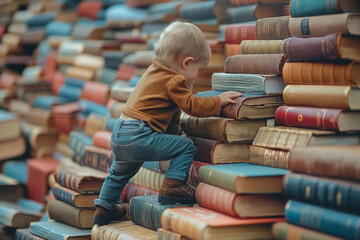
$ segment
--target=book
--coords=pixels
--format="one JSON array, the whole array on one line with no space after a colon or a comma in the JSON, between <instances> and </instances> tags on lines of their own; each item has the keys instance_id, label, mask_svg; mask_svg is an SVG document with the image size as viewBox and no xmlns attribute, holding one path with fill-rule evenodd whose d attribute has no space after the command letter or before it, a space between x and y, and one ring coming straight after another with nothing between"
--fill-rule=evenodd
<instances>
[{"instance_id":1,"label":"book","mask_svg":"<svg viewBox=\"0 0 360 240\"><path fill-rule=\"evenodd\" d=\"M99 193L103 183L107 174L89 167L81 166L75 163L68 159L64 159L59 165L54 173L54 176L57 183L67 188L71 189L80 193L87 194Z\"/></svg>"},{"instance_id":2,"label":"book","mask_svg":"<svg viewBox=\"0 0 360 240\"><path fill-rule=\"evenodd\" d=\"M0 201L0 212L1 210L0 224L7 226L19 228L24 228L28 227L31 222L35 221L39 221L42 215L38 207L39 203L35 203L29 200L25 199L20 199L15 202L4 201Z\"/></svg>"},{"instance_id":3,"label":"book","mask_svg":"<svg viewBox=\"0 0 360 240\"><path fill-rule=\"evenodd\" d=\"M331 34L323 36L307 38L297 37L293 37L285 39L283 47L285 57L289 61L330 61L342 59L360 60L360 53L359 55L360 47L360 38L353 36L345 36L341 34Z\"/></svg>"},{"instance_id":4,"label":"book","mask_svg":"<svg viewBox=\"0 0 360 240\"><path fill-rule=\"evenodd\" d=\"M186 4L182 6L181 6L180 10L181 18L184 19L192 20L207 19L215 18L214 9L215 3L214 1L211 1L207 2L201 2Z\"/></svg>"},{"instance_id":5,"label":"book","mask_svg":"<svg viewBox=\"0 0 360 240\"><path fill-rule=\"evenodd\" d=\"M31 108L31 111L25 113L25 118L27 123L30 124L46 128L55 128L55 126L52 115L51 116L51 111L49 110L38 108Z\"/></svg>"},{"instance_id":6,"label":"book","mask_svg":"<svg viewBox=\"0 0 360 240\"><path fill-rule=\"evenodd\" d=\"M0 200L3 201L11 201L13 202L25 196L25 189L24 185L20 184L15 178L8 176L2 173L0 173Z\"/></svg>"},{"instance_id":7,"label":"book","mask_svg":"<svg viewBox=\"0 0 360 240\"><path fill-rule=\"evenodd\" d=\"M15 114L10 112L6 110L0 110L0 133L1 131L0 141L12 140L20 137L20 120Z\"/></svg>"},{"instance_id":8,"label":"book","mask_svg":"<svg viewBox=\"0 0 360 240\"><path fill-rule=\"evenodd\" d=\"M321 130L300 128L280 126L276 126L274 127L261 127L258 132L253 142L253 146L273 148L283 150L289 150L298 147L320 146L325 145L358 145L360 140L359 135L355 134L339 134L333 131L329 131Z\"/></svg>"},{"instance_id":9,"label":"book","mask_svg":"<svg viewBox=\"0 0 360 240\"><path fill-rule=\"evenodd\" d=\"M278 17L275 17L259 19L256 22L256 39L259 40L283 40L290 37L290 33L288 28L289 20L289 16L282 16Z\"/></svg>"},{"instance_id":10,"label":"book","mask_svg":"<svg viewBox=\"0 0 360 240\"><path fill-rule=\"evenodd\" d=\"M308 106L328 108L334 108L353 111L356 110L360 110L360 106L358 101L355 99L359 99L360 93L360 88L353 88L349 86L313 85L289 85L284 88L283 95L284 101L286 105L291 105Z\"/></svg>"},{"instance_id":11,"label":"book","mask_svg":"<svg viewBox=\"0 0 360 240\"><path fill-rule=\"evenodd\" d=\"M28 228L18 228L20 229L16 229L15 235L15 239L18 240L44 240L44 238L41 238L37 236L30 233L30 229Z\"/></svg>"},{"instance_id":12,"label":"book","mask_svg":"<svg viewBox=\"0 0 360 240\"><path fill-rule=\"evenodd\" d=\"M93 113L90 113L87 119L84 129L84 133L89 136L93 137L96 132L100 131L104 131L109 130L107 131L112 131L114 123L115 123L116 119L113 118L108 116L100 115L102 114L91 112Z\"/></svg>"},{"instance_id":13,"label":"book","mask_svg":"<svg viewBox=\"0 0 360 240\"><path fill-rule=\"evenodd\" d=\"M357 159L358 159L360 152L359 148L356 144L355 146L321 146L302 148L295 148L290 151L289 160L289 169L294 172L303 173L318 176L324 176L334 178L347 179L355 181L360 181L360 176L357 170L360 163Z\"/></svg>"},{"instance_id":14,"label":"book","mask_svg":"<svg viewBox=\"0 0 360 240\"><path fill-rule=\"evenodd\" d=\"M113 159L113 155L111 150L106 149L97 147L91 145L89 146L85 146L84 151L84 157L80 159L76 162L80 165L90 167L107 173L112 163Z\"/></svg>"},{"instance_id":15,"label":"book","mask_svg":"<svg viewBox=\"0 0 360 240\"><path fill-rule=\"evenodd\" d=\"M106 149L111 150L111 146L110 141L111 143L111 138L112 132L110 131L96 131L93 136L93 144L94 146Z\"/></svg>"},{"instance_id":16,"label":"book","mask_svg":"<svg viewBox=\"0 0 360 240\"><path fill-rule=\"evenodd\" d=\"M84 86L82 93L82 97L85 99L104 105L105 105L109 98L110 90L110 86L104 83L98 82L87 82Z\"/></svg>"},{"instance_id":17,"label":"book","mask_svg":"<svg viewBox=\"0 0 360 240\"><path fill-rule=\"evenodd\" d=\"M161 220L162 226L165 230L169 230L178 233L195 240L212 239L271 239L271 226L274 222L283 221L283 218L264 218L244 219L240 219L225 215L215 211L200 207L181 207L179 208L169 208L164 211Z\"/></svg>"},{"instance_id":18,"label":"book","mask_svg":"<svg viewBox=\"0 0 360 240\"><path fill-rule=\"evenodd\" d=\"M95 212L95 208L78 208L66 203L56 199L51 199L48 203L48 212L50 218L56 221L61 222L80 229L92 228L93 224L92 218Z\"/></svg>"},{"instance_id":19,"label":"book","mask_svg":"<svg viewBox=\"0 0 360 240\"><path fill-rule=\"evenodd\" d=\"M73 159L75 162L79 162L83 161L85 151L85 147L93 144L93 142L92 138L88 136L84 133L79 131L71 131L68 140L68 146L74 151L74 155Z\"/></svg>"},{"instance_id":20,"label":"book","mask_svg":"<svg viewBox=\"0 0 360 240\"><path fill-rule=\"evenodd\" d=\"M356 182L346 180L334 179L323 177L319 177L295 173L290 173L285 175L283 183L284 194L291 199L321 206L355 214L360 214L360 208L357 203L360 195L360 184Z\"/></svg>"},{"instance_id":21,"label":"book","mask_svg":"<svg viewBox=\"0 0 360 240\"><path fill-rule=\"evenodd\" d=\"M321 36L334 33L337 33L353 35L360 35L360 31L358 27L358 23L360 16L360 14L356 13L340 13L338 14L330 14L322 16L300 17L293 17L289 18L288 26L289 32L291 37L304 37Z\"/></svg>"},{"instance_id":22,"label":"book","mask_svg":"<svg viewBox=\"0 0 360 240\"><path fill-rule=\"evenodd\" d=\"M276 222L272 227L272 236L276 239L281 240L285 240L289 239L298 240L302 239L303 240L311 240L315 239L322 240L340 240L341 238L315 231L311 230L307 228L301 227L285 222Z\"/></svg>"},{"instance_id":23,"label":"book","mask_svg":"<svg viewBox=\"0 0 360 240\"><path fill-rule=\"evenodd\" d=\"M341 109L322 108L303 106L288 106L284 105L279 107L276 112L275 117L277 124L283 126L318 129L338 131L339 132L352 132L360 130L360 117L359 113L350 111L345 111Z\"/></svg>"},{"instance_id":24,"label":"book","mask_svg":"<svg viewBox=\"0 0 360 240\"><path fill-rule=\"evenodd\" d=\"M235 193L212 185L201 182L197 187L195 196L197 204L202 207L206 208L228 215L238 218L266 217L275 216L284 216L284 209L286 202L286 198L278 194L248 194L244 195Z\"/></svg>"},{"instance_id":25,"label":"book","mask_svg":"<svg viewBox=\"0 0 360 240\"><path fill-rule=\"evenodd\" d=\"M199 171L202 166L206 166L211 165L211 164L203 162L196 161L192 161L189 171L189 176L187 182L187 183L191 185L196 186L200 183Z\"/></svg>"},{"instance_id":26,"label":"book","mask_svg":"<svg viewBox=\"0 0 360 240\"><path fill-rule=\"evenodd\" d=\"M20 136L18 138L10 140L0 142L0 153L1 151L0 158L0 162L6 160L22 156L26 151L26 143L24 137Z\"/></svg>"},{"instance_id":27,"label":"book","mask_svg":"<svg viewBox=\"0 0 360 240\"><path fill-rule=\"evenodd\" d=\"M67 67L66 66L65 73L68 77L70 77L82 79L89 82L93 80L95 73L95 71L94 70L80 67L76 67L72 65Z\"/></svg>"},{"instance_id":28,"label":"book","mask_svg":"<svg viewBox=\"0 0 360 240\"><path fill-rule=\"evenodd\" d=\"M258 19L274 17L280 16L282 11L283 5L281 4L250 4L252 5L247 5L228 8L227 15L228 19L227 23L239 23L243 22L254 21Z\"/></svg>"},{"instance_id":29,"label":"book","mask_svg":"<svg viewBox=\"0 0 360 240\"><path fill-rule=\"evenodd\" d=\"M189 240L189 238L183 236L183 235L167 230L163 229L164 228L160 228L157 230L158 238L160 240Z\"/></svg>"},{"instance_id":30,"label":"book","mask_svg":"<svg viewBox=\"0 0 360 240\"><path fill-rule=\"evenodd\" d=\"M281 74L284 63L283 54L248 54L246 55L236 55L227 57L225 64L224 73L231 73L264 74Z\"/></svg>"},{"instance_id":31,"label":"book","mask_svg":"<svg viewBox=\"0 0 360 240\"><path fill-rule=\"evenodd\" d=\"M80 111L89 115L90 113L94 113L105 116L109 115L109 111L107 107L103 105L87 100L83 99L78 102L79 106L79 111Z\"/></svg>"},{"instance_id":32,"label":"book","mask_svg":"<svg viewBox=\"0 0 360 240\"><path fill-rule=\"evenodd\" d=\"M226 26L225 31L225 41L226 43L235 44L240 44L242 41L247 40L255 40L256 38L256 25L254 24L238 24L234 25L230 25Z\"/></svg>"},{"instance_id":33,"label":"book","mask_svg":"<svg viewBox=\"0 0 360 240\"><path fill-rule=\"evenodd\" d=\"M264 147L250 146L250 152L249 163L279 168L289 169L289 151L285 150L281 150L268 148Z\"/></svg>"},{"instance_id":34,"label":"book","mask_svg":"<svg viewBox=\"0 0 360 240\"><path fill-rule=\"evenodd\" d=\"M130 179L130 182L136 184L152 190L159 191L161 187L165 177L165 173L163 173L142 167L141 167L137 173Z\"/></svg>"},{"instance_id":35,"label":"book","mask_svg":"<svg viewBox=\"0 0 360 240\"><path fill-rule=\"evenodd\" d=\"M212 164L219 164L241 162L249 162L249 152L250 142L244 143L226 143L219 141L210 139L188 136L193 142L196 148L196 152L194 158L195 161L206 162Z\"/></svg>"},{"instance_id":36,"label":"book","mask_svg":"<svg viewBox=\"0 0 360 240\"><path fill-rule=\"evenodd\" d=\"M278 94L282 94L284 87L286 86L281 75L262 75L256 74L234 73L214 73L212 76L212 90L221 91L228 91L230 90L244 93L263 94L271 94L273 95Z\"/></svg>"},{"instance_id":37,"label":"book","mask_svg":"<svg viewBox=\"0 0 360 240\"><path fill-rule=\"evenodd\" d=\"M89 1L91 2L80 2L77 7L77 11L80 16L87 17L91 19L98 19L99 12L102 10L103 4L102 2L95 2Z\"/></svg>"},{"instance_id":38,"label":"book","mask_svg":"<svg viewBox=\"0 0 360 240\"><path fill-rule=\"evenodd\" d=\"M128 182L122 194L123 196L124 194L123 201L128 202L130 202L131 199L136 196L156 195L159 195L159 192L154 190L149 189L142 186L141 186Z\"/></svg>"},{"instance_id":39,"label":"book","mask_svg":"<svg viewBox=\"0 0 360 240\"><path fill-rule=\"evenodd\" d=\"M309 2L302 0L296 0L290 2L290 11L292 17L302 17L318 15L324 15L337 13L348 12L360 12L360 6L359 2L354 0L352 1L337 0L327 1L323 1Z\"/></svg>"},{"instance_id":40,"label":"book","mask_svg":"<svg viewBox=\"0 0 360 240\"><path fill-rule=\"evenodd\" d=\"M40 222L35 222L31 223L30 228L30 233L45 239L64 240L90 240L91 238L91 229L81 229L65 224L55 221L42 221Z\"/></svg>"},{"instance_id":41,"label":"book","mask_svg":"<svg viewBox=\"0 0 360 240\"><path fill-rule=\"evenodd\" d=\"M54 147L56 143L57 139L57 130L55 129L48 128L42 127L27 123L23 123L22 125L21 123L21 132L24 136L26 140L30 145L33 149L37 149L49 147Z\"/></svg>"},{"instance_id":42,"label":"book","mask_svg":"<svg viewBox=\"0 0 360 240\"><path fill-rule=\"evenodd\" d=\"M180 204L174 205L165 205L158 203L158 195L149 195L145 196L139 196L131 198L129 205L129 212L131 220L134 223L142 226L156 231L157 229L162 227L161 222L161 216L165 209L169 208L189 206L189 205Z\"/></svg>"},{"instance_id":43,"label":"book","mask_svg":"<svg viewBox=\"0 0 360 240\"><path fill-rule=\"evenodd\" d=\"M59 200L71 205L77 208L93 208L95 207L94 202L95 199L99 198L99 194L83 194L70 189L59 185L55 185L52 190L53 194L57 200Z\"/></svg>"},{"instance_id":44,"label":"book","mask_svg":"<svg viewBox=\"0 0 360 240\"><path fill-rule=\"evenodd\" d=\"M285 212L286 220L291 224L298 225L307 228L343 238L350 239L356 239L359 235L359 227L358 222L360 221L359 216L352 214L334 210L323 207L313 205L292 200L289 200L286 205Z\"/></svg>"},{"instance_id":45,"label":"book","mask_svg":"<svg viewBox=\"0 0 360 240\"><path fill-rule=\"evenodd\" d=\"M2 173L8 177L15 179L17 181L22 184L26 184L27 182L27 166L26 159L25 159L19 158L21 159L13 160L9 160L5 162L4 163L2 167ZM3 183L7 184L7 183L6 179L3 179ZM10 184L12 183L10 182L9 182Z\"/></svg>"},{"instance_id":46,"label":"book","mask_svg":"<svg viewBox=\"0 0 360 240\"><path fill-rule=\"evenodd\" d=\"M281 183L283 175L290 171L287 170L269 167L265 166L255 165L247 163L235 163L233 164L211 165L201 167L199 171L199 175L202 182L232 191L232 192L246 194L257 194L282 193L282 187Z\"/></svg>"},{"instance_id":47,"label":"book","mask_svg":"<svg viewBox=\"0 0 360 240\"><path fill-rule=\"evenodd\" d=\"M158 239L156 231L154 231L138 225L129 220L122 221L101 226L96 225L92 228L91 235L91 240L101 240L105 238L110 240L123 239L134 239L138 240L143 239L154 240Z\"/></svg>"},{"instance_id":48,"label":"book","mask_svg":"<svg viewBox=\"0 0 360 240\"><path fill-rule=\"evenodd\" d=\"M116 85L112 87L111 92L111 97L116 100L122 102L126 102L130 96L134 88L135 87L128 87L116 86Z\"/></svg>"},{"instance_id":49,"label":"book","mask_svg":"<svg viewBox=\"0 0 360 240\"><path fill-rule=\"evenodd\" d=\"M56 170L58 163L55 159L49 158L51 159L28 159L27 162L28 167L27 174L28 178L27 179L27 195L30 200L33 200L41 203L45 203L45 196L47 195L49 187L48 186L48 178L49 174L54 172Z\"/></svg>"},{"instance_id":50,"label":"book","mask_svg":"<svg viewBox=\"0 0 360 240\"><path fill-rule=\"evenodd\" d=\"M283 54L284 52L283 48L284 42L284 40L243 40L240 45L241 54Z\"/></svg>"},{"instance_id":51,"label":"book","mask_svg":"<svg viewBox=\"0 0 360 240\"><path fill-rule=\"evenodd\" d=\"M243 96L233 99L237 102L234 104L229 104L223 107L221 111L221 116L233 119L242 120L251 119L274 118L276 109L283 104L283 100L281 95L272 95L250 94L245 93L241 95ZM222 93L221 91L205 91L203 92L198 92L195 96L203 97L216 96Z\"/></svg>"},{"instance_id":52,"label":"book","mask_svg":"<svg viewBox=\"0 0 360 240\"><path fill-rule=\"evenodd\" d=\"M192 136L199 137L221 141L231 143L235 142L250 141L254 139L259 128L265 126L267 123L263 120L242 120L240 121L228 118L220 117L212 117L202 118L191 116L186 114L182 114L180 123L182 129L187 135Z\"/></svg>"}]
</instances>

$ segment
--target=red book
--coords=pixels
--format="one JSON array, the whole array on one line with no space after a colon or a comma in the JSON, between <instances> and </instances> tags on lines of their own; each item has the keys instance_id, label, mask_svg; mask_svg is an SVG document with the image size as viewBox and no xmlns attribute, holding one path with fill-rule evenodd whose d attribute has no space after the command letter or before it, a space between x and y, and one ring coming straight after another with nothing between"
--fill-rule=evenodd
<instances>
[{"instance_id":1,"label":"red book","mask_svg":"<svg viewBox=\"0 0 360 240\"><path fill-rule=\"evenodd\" d=\"M136 196L155 195L159 195L159 192L148 188L131 183L128 183L125 189L124 190L125 193L124 198L123 200L126 202L130 202L131 198Z\"/></svg>"},{"instance_id":2,"label":"red book","mask_svg":"<svg viewBox=\"0 0 360 240\"><path fill-rule=\"evenodd\" d=\"M200 182L199 171L202 166L212 165L211 164L203 162L196 161L192 161L189 171L189 175L187 183L193 185L197 186Z\"/></svg>"},{"instance_id":3,"label":"red book","mask_svg":"<svg viewBox=\"0 0 360 240\"><path fill-rule=\"evenodd\" d=\"M0 88L5 89L10 89L14 86L17 85L15 84L21 80L21 75L13 73L4 72L1 74L0 81Z\"/></svg>"},{"instance_id":4,"label":"red book","mask_svg":"<svg viewBox=\"0 0 360 240\"><path fill-rule=\"evenodd\" d=\"M51 89L53 94L58 95L59 92L61 88L65 83L65 76L61 73L56 73L54 76L54 78L51 85Z\"/></svg>"},{"instance_id":5,"label":"red book","mask_svg":"<svg viewBox=\"0 0 360 240\"><path fill-rule=\"evenodd\" d=\"M52 53L48 55L47 56L45 59L43 71L43 79L48 82L53 82L54 79L56 74L57 66L56 54L54 53Z\"/></svg>"},{"instance_id":6,"label":"red book","mask_svg":"<svg viewBox=\"0 0 360 240\"><path fill-rule=\"evenodd\" d=\"M87 17L93 19L98 19L98 15L101 10L103 7L103 2L101 1L83 1L78 4L77 11L80 16Z\"/></svg>"},{"instance_id":7,"label":"red book","mask_svg":"<svg viewBox=\"0 0 360 240\"><path fill-rule=\"evenodd\" d=\"M360 131L360 112L347 112L341 109L320 108L314 107L292 106L288 106L284 105L276 109L275 118L278 125L294 127L309 128L327 130L333 130L343 132Z\"/></svg>"},{"instance_id":8,"label":"red book","mask_svg":"<svg viewBox=\"0 0 360 240\"><path fill-rule=\"evenodd\" d=\"M69 134L73 129L76 124L76 113L78 112L79 108L77 101L76 103L72 103L59 105L54 105L51 110L51 116L52 114L54 124L58 131L58 132L63 133Z\"/></svg>"},{"instance_id":9,"label":"red book","mask_svg":"<svg viewBox=\"0 0 360 240\"><path fill-rule=\"evenodd\" d=\"M111 146L110 141L111 143L111 138L112 132L108 131L97 131L93 136L93 144L94 146L106 149L111 150Z\"/></svg>"},{"instance_id":10,"label":"red book","mask_svg":"<svg viewBox=\"0 0 360 240\"><path fill-rule=\"evenodd\" d=\"M130 81L129 80L136 75L137 68L134 66L122 64L120 65L119 65L116 77L116 79L126 80Z\"/></svg>"},{"instance_id":11,"label":"red book","mask_svg":"<svg viewBox=\"0 0 360 240\"><path fill-rule=\"evenodd\" d=\"M57 168L58 162L54 159L28 159L27 163L28 167L27 172L27 190L28 198L41 203L45 203L45 197L48 193L48 178L49 174L54 172Z\"/></svg>"},{"instance_id":12,"label":"red book","mask_svg":"<svg viewBox=\"0 0 360 240\"><path fill-rule=\"evenodd\" d=\"M242 24L238 25L230 25L226 27L225 32L225 42L228 43L239 44L244 40L256 40L256 24Z\"/></svg>"},{"instance_id":13,"label":"red book","mask_svg":"<svg viewBox=\"0 0 360 240\"><path fill-rule=\"evenodd\" d=\"M104 105L106 105L110 95L110 86L106 84L98 82L92 82L88 81L84 86L82 93L82 98Z\"/></svg>"}]
</instances>

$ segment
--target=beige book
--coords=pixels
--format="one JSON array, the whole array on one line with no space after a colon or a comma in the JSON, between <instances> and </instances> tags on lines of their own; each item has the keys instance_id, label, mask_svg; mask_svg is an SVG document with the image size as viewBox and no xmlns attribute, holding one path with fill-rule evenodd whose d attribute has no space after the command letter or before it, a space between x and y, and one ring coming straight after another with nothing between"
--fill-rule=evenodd
<instances>
[{"instance_id":1,"label":"beige book","mask_svg":"<svg viewBox=\"0 0 360 240\"><path fill-rule=\"evenodd\" d=\"M76 68L77 67L84 69L91 70L96 70L100 68L103 68L105 63L104 60L104 58L100 56L97 56L89 54L81 54L77 56L76 56L74 60L74 64Z\"/></svg>"}]
</instances>

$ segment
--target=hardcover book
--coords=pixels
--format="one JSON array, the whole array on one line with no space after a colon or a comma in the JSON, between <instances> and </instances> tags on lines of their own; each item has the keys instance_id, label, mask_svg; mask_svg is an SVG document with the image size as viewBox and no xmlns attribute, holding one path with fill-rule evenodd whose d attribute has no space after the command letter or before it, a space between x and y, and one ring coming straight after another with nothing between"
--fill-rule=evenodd
<instances>
[{"instance_id":1,"label":"hardcover book","mask_svg":"<svg viewBox=\"0 0 360 240\"><path fill-rule=\"evenodd\" d=\"M159 195L159 192L154 190L149 189L145 187L134 184L129 182L123 191L122 195L124 195L123 197L123 201L128 202L130 202L131 199L136 196L156 195Z\"/></svg>"},{"instance_id":2,"label":"hardcover book","mask_svg":"<svg viewBox=\"0 0 360 240\"><path fill-rule=\"evenodd\" d=\"M41 238L37 236L30 233L30 229L28 228L18 228L20 229L16 229L15 235L15 239L18 240L44 240L44 238Z\"/></svg>"},{"instance_id":3,"label":"hardcover book","mask_svg":"<svg viewBox=\"0 0 360 240\"><path fill-rule=\"evenodd\" d=\"M289 16L283 16L279 17L275 17L259 19L256 22L256 39L259 40L283 40L290 37L290 33L288 28L289 20Z\"/></svg>"},{"instance_id":4,"label":"hardcover book","mask_svg":"<svg viewBox=\"0 0 360 240\"><path fill-rule=\"evenodd\" d=\"M226 26L225 33L225 41L226 43L235 44L239 44L244 40L254 40L256 39L256 35L255 31L256 29L256 25L254 24L239 24L235 25L230 25Z\"/></svg>"},{"instance_id":5,"label":"hardcover book","mask_svg":"<svg viewBox=\"0 0 360 240\"><path fill-rule=\"evenodd\" d=\"M4 110L0 110L0 130L1 134L0 137L0 141L12 140L20 137L20 120L14 113Z\"/></svg>"},{"instance_id":6,"label":"hardcover book","mask_svg":"<svg viewBox=\"0 0 360 240\"><path fill-rule=\"evenodd\" d=\"M284 40L243 40L240 45L241 53L242 54L283 54L284 52L283 50Z\"/></svg>"},{"instance_id":7,"label":"hardcover book","mask_svg":"<svg viewBox=\"0 0 360 240\"><path fill-rule=\"evenodd\" d=\"M135 183L133 184L139 185L152 190L159 191L161 187L165 177L165 173L163 173L149 169L142 167L141 167L137 173L130 179L130 182Z\"/></svg>"},{"instance_id":8,"label":"hardcover book","mask_svg":"<svg viewBox=\"0 0 360 240\"><path fill-rule=\"evenodd\" d=\"M279 168L289 169L289 151L285 150L281 150L262 147L252 146L250 146L250 156L249 163Z\"/></svg>"},{"instance_id":9,"label":"hardcover book","mask_svg":"<svg viewBox=\"0 0 360 240\"><path fill-rule=\"evenodd\" d=\"M233 163L235 164L211 165L201 167L199 171L199 175L202 182L232 191L238 194L257 194L282 193L282 179L283 175L290 171L287 170L269 167L265 166L255 165L247 163Z\"/></svg>"},{"instance_id":10,"label":"hardcover book","mask_svg":"<svg viewBox=\"0 0 360 240\"><path fill-rule=\"evenodd\" d=\"M40 222L35 222L31 223L30 228L30 233L45 239L64 240L90 240L91 238L91 229L81 229L65 224L55 221L42 221Z\"/></svg>"},{"instance_id":11,"label":"hardcover book","mask_svg":"<svg viewBox=\"0 0 360 240\"><path fill-rule=\"evenodd\" d=\"M97 147L93 146L85 146L84 151L84 157L78 162L77 163L82 166L85 166L93 168L107 173L112 163L113 159L112 151L107 149Z\"/></svg>"},{"instance_id":12,"label":"hardcover book","mask_svg":"<svg viewBox=\"0 0 360 240\"><path fill-rule=\"evenodd\" d=\"M0 173L0 200L3 201L11 201L13 202L25 196L25 186L19 183L16 179Z\"/></svg>"},{"instance_id":13,"label":"hardcover book","mask_svg":"<svg viewBox=\"0 0 360 240\"><path fill-rule=\"evenodd\" d=\"M94 202L95 199L99 198L99 194L86 194L80 193L60 185L55 185L52 190L53 194L56 199L64 202L78 208L93 208L95 207Z\"/></svg>"},{"instance_id":14,"label":"hardcover book","mask_svg":"<svg viewBox=\"0 0 360 240\"><path fill-rule=\"evenodd\" d=\"M111 143L111 138L112 132L110 131L96 131L93 136L93 144L94 146L106 149L111 150L111 146L110 141Z\"/></svg>"}]
</instances>

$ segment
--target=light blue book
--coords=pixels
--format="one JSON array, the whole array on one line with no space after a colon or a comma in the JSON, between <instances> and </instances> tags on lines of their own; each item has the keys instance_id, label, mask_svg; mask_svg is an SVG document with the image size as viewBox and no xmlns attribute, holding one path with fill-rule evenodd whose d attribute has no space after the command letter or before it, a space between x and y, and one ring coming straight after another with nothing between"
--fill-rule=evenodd
<instances>
[{"instance_id":1,"label":"light blue book","mask_svg":"<svg viewBox=\"0 0 360 240\"><path fill-rule=\"evenodd\" d=\"M58 22L55 21L48 23L45 30L48 37L51 36L70 36L73 25L72 23L64 22Z\"/></svg>"},{"instance_id":2,"label":"light blue book","mask_svg":"<svg viewBox=\"0 0 360 240\"><path fill-rule=\"evenodd\" d=\"M45 239L59 240L63 240L72 239L77 237L81 239L91 239L91 229L84 229L86 230L76 228L59 222L53 221L45 221L41 222L35 222L31 223L30 228L30 232L35 235L41 237Z\"/></svg>"}]
</instances>

